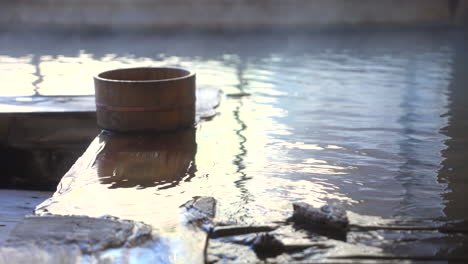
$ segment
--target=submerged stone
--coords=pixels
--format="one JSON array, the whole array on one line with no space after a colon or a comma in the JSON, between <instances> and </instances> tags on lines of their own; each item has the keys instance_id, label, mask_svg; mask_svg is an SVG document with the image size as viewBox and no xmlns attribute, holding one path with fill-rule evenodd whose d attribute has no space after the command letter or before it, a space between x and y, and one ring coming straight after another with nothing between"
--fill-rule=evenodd
<instances>
[{"instance_id":1,"label":"submerged stone","mask_svg":"<svg viewBox=\"0 0 468 264\"><path fill-rule=\"evenodd\" d=\"M335 204L325 205L319 208L315 208L309 204L302 202L298 202L293 204L293 221L304 224L319 225L342 230L347 230L349 225L349 221L345 210L341 207Z\"/></svg>"},{"instance_id":2,"label":"submerged stone","mask_svg":"<svg viewBox=\"0 0 468 264\"><path fill-rule=\"evenodd\" d=\"M258 257L262 259L270 257L275 257L283 253L284 251L284 244L273 235L268 233L262 233L257 235L253 242L252 247Z\"/></svg>"}]
</instances>

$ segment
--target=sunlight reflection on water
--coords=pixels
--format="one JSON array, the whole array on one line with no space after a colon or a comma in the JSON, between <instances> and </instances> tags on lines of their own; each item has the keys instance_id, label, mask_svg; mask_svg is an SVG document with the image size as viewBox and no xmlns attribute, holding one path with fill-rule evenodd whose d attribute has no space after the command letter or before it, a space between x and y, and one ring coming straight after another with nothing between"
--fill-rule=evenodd
<instances>
[{"instance_id":1,"label":"sunlight reflection on water","mask_svg":"<svg viewBox=\"0 0 468 264\"><path fill-rule=\"evenodd\" d=\"M196 167L193 177L186 181L179 181L170 188L147 187L138 189L126 188L109 189L107 185L90 184L74 191L67 206L51 208L52 212L97 215L105 213L149 222L158 225L171 222L176 207L196 195L210 195L219 200L220 219L244 223L266 222L287 217L290 213L291 201L305 201L317 206L331 200L340 200L352 213L353 222L371 221L384 224L393 219L409 219L423 223L445 221L447 183L438 179L447 137L439 131L448 125L449 86L453 78L452 67L455 51L446 35L436 38L426 33L393 33L369 35L330 35L292 36L287 38L246 36L218 38L213 36L189 37L169 36L165 38L155 36L135 37L135 46L129 47L125 35L65 40L67 48L55 50L46 46L54 40L40 39L42 49L28 46L8 47L0 43L0 74L7 79L8 87L0 90L0 95L93 95L92 75L104 70L123 67L177 65L197 71L197 86L221 88L225 93L248 93L252 95L239 98L226 97L218 110L219 114L213 121L199 123L196 135L197 152L193 161ZM80 197L96 195L94 199L80 201ZM106 200L102 200L102 193L106 193Z\"/></svg>"}]
</instances>

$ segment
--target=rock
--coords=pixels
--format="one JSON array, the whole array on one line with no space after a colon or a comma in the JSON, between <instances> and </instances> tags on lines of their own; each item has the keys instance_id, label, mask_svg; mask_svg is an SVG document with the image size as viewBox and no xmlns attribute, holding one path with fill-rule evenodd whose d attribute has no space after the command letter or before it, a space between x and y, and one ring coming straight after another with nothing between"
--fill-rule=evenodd
<instances>
[{"instance_id":1,"label":"rock","mask_svg":"<svg viewBox=\"0 0 468 264\"><path fill-rule=\"evenodd\" d=\"M349 225L349 221L345 210L341 207L337 205L324 205L320 208L316 208L306 203L303 202L293 203L293 221L299 223L315 225L320 225L332 228L343 230L347 230Z\"/></svg>"},{"instance_id":2,"label":"rock","mask_svg":"<svg viewBox=\"0 0 468 264\"><path fill-rule=\"evenodd\" d=\"M157 241L153 236L151 227L143 223L107 218L94 218L82 216L68 216L49 215L45 216L28 216L11 232L9 238L0 247L0 264L9 263L100 263L101 255L112 251L114 256L121 253L132 257L137 254L141 255L141 248Z\"/></svg>"},{"instance_id":3,"label":"rock","mask_svg":"<svg viewBox=\"0 0 468 264\"><path fill-rule=\"evenodd\" d=\"M270 257L275 257L283 253L284 251L284 244L273 235L266 233L262 233L257 235L257 236L254 240L252 246L252 248L260 259L264 259Z\"/></svg>"},{"instance_id":4,"label":"rock","mask_svg":"<svg viewBox=\"0 0 468 264\"><path fill-rule=\"evenodd\" d=\"M188 210L189 211L195 212L209 218L214 218L215 214L216 205L216 201L217 200L212 197L204 196L196 196L191 200L180 206Z\"/></svg>"},{"instance_id":5,"label":"rock","mask_svg":"<svg viewBox=\"0 0 468 264\"><path fill-rule=\"evenodd\" d=\"M213 197L203 196L196 196L191 200L180 206L180 207L185 209L185 218L188 223L197 223L202 224L207 222L211 223L213 218L215 217L216 211L216 201Z\"/></svg>"},{"instance_id":6,"label":"rock","mask_svg":"<svg viewBox=\"0 0 468 264\"><path fill-rule=\"evenodd\" d=\"M23 221L25 215L31 214L34 210L35 206L51 196L53 194L50 192L30 191L22 190L8 190L0 189L0 244L2 244L8 237L11 231L15 228L17 224Z\"/></svg>"},{"instance_id":7,"label":"rock","mask_svg":"<svg viewBox=\"0 0 468 264\"><path fill-rule=\"evenodd\" d=\"M200 87L196 89L196 117L202 120L209 120L213 118L213 117L217 115L216 108L220 105L222 97L223 92L220 88L211 87L203 86L205 87Z\"/></svg>"},{"instance_id":8,"label":"rock","mask_svg":"<svg viewBox=\"0 0 468 264\"><path fill-rule=\"evenodd\" d=\"M178 261L173 261L173 263L206 263L206 250L209 234L213 227L213 219L216 213L216 201L213 197L201 196L197 196L181 206L183 219L182 224L178 230L181 243L179 242L178 248L183 248L184 252L179 255L185 256Z\"/></svg>"},{"instance_id":9,"label":"rock","mask_svg":"<svg viewBox=\"0 0 468 264\"><path fill-rule=\"evenodd\" d=\"M41 248L52 248L56 245L78 245L82 253L87 254L98 252L111 248L126 247L136 246L152 239L152 228L146 224L130 221L110 219L94 218L82 216L65 216L51 215L49 216L29 216L25 218L23 222L19 223L11 233L5 244L8 246L20 246L26 244L32 244Z\"/></svg>"},{"instance_id":10,"label":"rock","mask_svg":"<svg viewBox=\"0 0 468 264\"><path fill-rule=\"evenodd\" d=\"M258 263L260 262L256 254L253 250L247 246L233 243L226 243L215 239L211 239L208 246L206 256L206 263L214 264L215 263Z\"/></svg>"}]
</instances>

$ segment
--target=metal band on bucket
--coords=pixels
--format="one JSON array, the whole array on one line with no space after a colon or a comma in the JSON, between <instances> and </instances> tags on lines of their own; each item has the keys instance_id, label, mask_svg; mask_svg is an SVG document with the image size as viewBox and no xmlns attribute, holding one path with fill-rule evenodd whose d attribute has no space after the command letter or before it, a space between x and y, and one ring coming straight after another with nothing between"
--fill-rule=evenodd
<instances>
[{"instance_id":1,"label":"metal band on bucket","mask_svg":"<svg viewBox=\"0 0 468 264\"><path fill-rule=\"evenodd\" d=\"M195 105L189 105L173 107L157 107L159 106L151 107L138 107L116 106L112 106L96 102L96 107L105 110L109 111L122 112L167 112L176 111L182 109L193 109Z\"/></svg>"}]
</instances>

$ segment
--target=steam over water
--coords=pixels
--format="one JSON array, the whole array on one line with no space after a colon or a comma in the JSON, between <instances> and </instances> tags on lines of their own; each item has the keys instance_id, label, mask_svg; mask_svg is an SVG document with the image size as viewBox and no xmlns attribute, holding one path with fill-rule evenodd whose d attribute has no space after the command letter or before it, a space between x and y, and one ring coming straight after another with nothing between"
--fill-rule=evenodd
<instances>
[{"instance_id":1,"label":"steam over water","mask_svg":"<svg viewBox=\"0 0 468 264\"><path fill-rule=\"evenodd\" d=\"M176 181L162 181L152 187L112 188L98 180L69 196L74 207L52 206L51 213L100 215L107 214L148 222L161 229L171 230L172 211L193 196L200 195L214 196L218 201L218 219L245 224L282 220L291 214L291 202L302 201L317 205L333 200L343 203L353 224L369 225L438 226L449 224L465 228L468 211L465 192L468 173L468 65L467 42L456 32L410 32L368 33L364 32L295 34L249 34L243 33L142 35L136 34L82 35L54 34L43 36L6 33L0 37L0 95L45 97L59 95L93 95L92 75L102 71L122 67L173 65L186 67L197 71L197 87L210 87L223 89L225 96L214 119L200 123L196 132L196 151L190 172ZM376 232L350 234L348 238L352 243L375 246L390 252L415 252L419 255L436 255L452 250L453 254L463 254L465 236L426 232ZM97 195L105 189L117 200L109 207L109 199ZM90 192L96 194L96 199L79 199ZM250 96L232 96L247 92Z\"/></svg>"}]
</instances>

